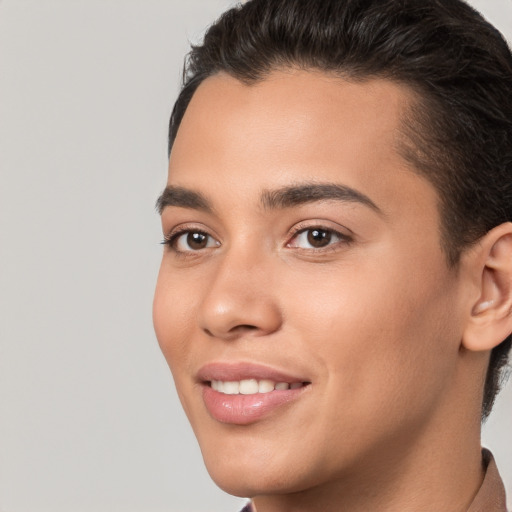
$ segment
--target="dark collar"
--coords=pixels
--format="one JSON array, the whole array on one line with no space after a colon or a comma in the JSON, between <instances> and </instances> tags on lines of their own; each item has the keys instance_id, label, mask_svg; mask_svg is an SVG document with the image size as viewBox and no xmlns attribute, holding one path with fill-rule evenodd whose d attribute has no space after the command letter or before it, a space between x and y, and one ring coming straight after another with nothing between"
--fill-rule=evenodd
<instances>
[{"instance_id":1,"label":"dark collar","mask_svg":"<svg viewBox=\"0 0 512 512\"><path fill-rule=\"evenodd\" d=\"M485 474L483 482L472 503L467 512L506 512L506 504L505 489L492 454L488 450L484 449L482 455Z\"/></svg>"}]
</instances>

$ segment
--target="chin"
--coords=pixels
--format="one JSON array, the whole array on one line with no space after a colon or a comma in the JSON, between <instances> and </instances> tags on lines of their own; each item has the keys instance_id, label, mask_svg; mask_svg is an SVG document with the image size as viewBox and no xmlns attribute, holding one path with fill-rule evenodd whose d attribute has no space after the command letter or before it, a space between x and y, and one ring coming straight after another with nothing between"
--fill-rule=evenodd
<instances>
[{"instance_id":1,"label":"chin","mask_svg":"<svg viewBox=\"0 0 512 512\"><path fill-rule=\"evenodd\" d=\"M230 495L240 497L251 498L260 495L285 494L298 492L311 485L310 479L303 478L299 475L290 472L290 464L282 468L270 467L251 461L214 460L210 461L205 460L206 467L210 476L217 486Z\"/></svg>"},{"instance_id":2,"label":"chin","mask_svg":"<svg viewBox=\"0 0 512 512\"><path fill-rule=\"evenodd\" d=\"M216 485L229 494L240 497L250 498L261 495L284 494L300 492L318 484L329 477L326 470L328 466L324 458L313 456L318 450L311 446L311 440L307 443L308 449L299 439L289 435L280 436L274 432L271 436L270 431L262 432L261 425L252 427L232 428L228 426L224 435L217 435L212 438L198 437L207 471Z\"/></svg>"},{"instance_id":3,"label":"chin","mask_svg":"<svg viewBox=\"0 0 512 512\"><path fill-rule=\"evenodd\" d=\"M229 433L225 435L217 435L212 438L206 439L202 436L198 436L200 446L206 468L210 476L217 486L231 495L242 497L251 497L258 494L269 492L279 492L285 483L282 477L285 472L275 458L276 452L275 447L266 445L256 434L249 435L250 428L245 427L242 432L238 432L230 426L226 429Z\"/></svg>"}]
</instances>

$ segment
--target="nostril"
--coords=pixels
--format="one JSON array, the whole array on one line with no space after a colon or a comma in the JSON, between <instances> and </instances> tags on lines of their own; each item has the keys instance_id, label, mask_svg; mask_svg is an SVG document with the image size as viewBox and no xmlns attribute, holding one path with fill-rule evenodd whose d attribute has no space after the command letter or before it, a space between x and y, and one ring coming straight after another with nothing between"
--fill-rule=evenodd
<instances>
[{"instance_id":1,"label":"nostril","mask_svg":"<svg viewBox=\"0 0 512 512\"><path fill-rule=\"evenodd\" d=\"M240 324L242 325L237 325L234 327L230 329L229 333L234 334L242 334L253 331L258 330L258 327L253 325L247 324Z\"/></svg>"},{"instance_id":2,"label":"nostril","mask_svg":"<svg viewBox=\"0 0 512 512\"><path fill-rule=\"evenodd\" d=\"M242 334L245 332L249 332L253 331L258 330L258 327L253 325L247 324L240 324L242 325L237 325L233 327L229 330L227 334ZM210 329L206 328L204 328L204 332L209 336L211 337L215 337L215 335Z\"/></svg>"}]
</instances>

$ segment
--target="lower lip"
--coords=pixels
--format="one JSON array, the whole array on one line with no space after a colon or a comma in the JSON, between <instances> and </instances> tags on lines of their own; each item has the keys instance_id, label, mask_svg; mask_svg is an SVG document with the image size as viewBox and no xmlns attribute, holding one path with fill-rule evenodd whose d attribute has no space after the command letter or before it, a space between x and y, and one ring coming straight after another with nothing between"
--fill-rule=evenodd
<instances>
[{"instance_id":1,"label":"lower lip","mask_svg":"<svg viewBox=\"0 0 512 512\"><path fill-rule=\"evenodd\" d=\"M246 425L259 421L273 412L300 397L308 386L304 386L296 389L282 390L277 390L266 393L260 393L249 395L228 395L214 390L208 385L203 385L203 400L210 415L219 422L240 425Z\"/></svg>"}]
</instances>

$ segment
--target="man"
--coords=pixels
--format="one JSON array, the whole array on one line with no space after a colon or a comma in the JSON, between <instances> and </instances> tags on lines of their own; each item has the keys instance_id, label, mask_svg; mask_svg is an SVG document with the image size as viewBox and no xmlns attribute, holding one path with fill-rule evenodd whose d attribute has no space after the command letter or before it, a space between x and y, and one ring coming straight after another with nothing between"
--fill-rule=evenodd
<instances>
[{"instance_id":1,"label":"man","mask_svg":"<svg viewBox=\"0 0 512 512\"><path fill-rule=\"evenodd\" d=\"M512 322L512 56L502 37L470 7L458 0L252 0L223 14L189 55L183 87L172 114L169 139L170 158L168 184L158 202L166 244L154 302L154 321L158 340L173 373L180 398L197 437L210 475L226 492L252 498L251 508L260 512L289 511L505 511L504 489L491 454L480 449L480 423L490 412L509 350Z\"/></svg>"}]
</instances>

